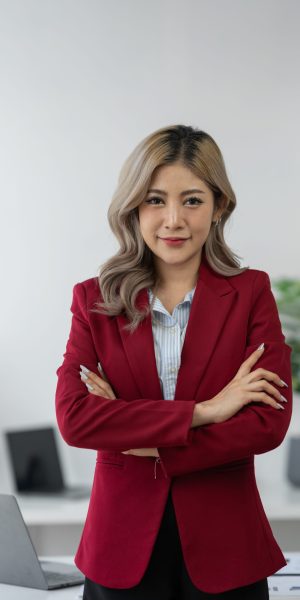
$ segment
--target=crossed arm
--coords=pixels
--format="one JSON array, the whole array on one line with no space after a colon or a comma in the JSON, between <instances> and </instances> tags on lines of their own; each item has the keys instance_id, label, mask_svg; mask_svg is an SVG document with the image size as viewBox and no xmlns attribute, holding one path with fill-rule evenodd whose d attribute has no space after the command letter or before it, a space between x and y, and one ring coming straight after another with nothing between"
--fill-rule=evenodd
<instances>
[{"instance_id":1,"label":"crossed arm","mask_svg":"<svg viewBox=\"0 0 300 600\"><path fill-rule=\"evenodd\" d=\"M288 401L283 412L265 404L247 405L227 421L191 427L195 422L196 400L169 402L162 400L141 399L128 401L120 399L111 399L85 392L84 385L78 387L79 365L84 364L94 373L97 369L97 357L86 315L85 291L81 284L75 284L71 309L73 313L71 330L63 363L57 370L58 378L56 394L56 408L58 424L62 435L66 442L75 446L96 449L118 450L122 452L149 451L149 454L138 454L145 456L160 456L169 477L182 475L271 450L281 444L288 428L292 412L291 347L285 343L275 301L271 290L269 276L260 270L255 281L252 306L248 327L248 339L244 361L261 342L265 341L265 352L255 365L277 373L288 385L285 395Z\"/></svg>"}]
</instances>

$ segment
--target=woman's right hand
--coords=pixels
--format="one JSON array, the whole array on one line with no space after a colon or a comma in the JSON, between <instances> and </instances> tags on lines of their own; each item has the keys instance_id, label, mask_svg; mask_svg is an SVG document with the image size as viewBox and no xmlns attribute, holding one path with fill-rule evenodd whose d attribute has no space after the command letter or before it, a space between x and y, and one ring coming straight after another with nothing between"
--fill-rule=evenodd
<instances>
[{"instance_id":1,"label":"woman's right hand","mask_svg":"<svg viewBox=\"0 0 300 600\"><path fill-rule=\"evenodd\" d=\"M80 370L81 379L87 387L89 392L95 395L103 397L109 399L116 399L114 391L108 381L107 377L104 372L99 362L98 364L98 368L100 376L87 369L84 365L80 365L81 371Z\"/></svg>"},{"instance_id":2,"label":"woman's right hand","mask_svg":"<svg viewBox=\"0 0 300 600\"><path fill-rule=\"evenodd\" d=\"M287 386L276 373L267 370L263 368L259 368L253 371L251 369L263 353L264 348L260 349L256 349L241 365L234 378L218 394L208 401L201 402L202 424L207 423L219 423L227 420L235 414L246 405L252 402L262 402L278 409L284 409L280 402L288 401L283 398L278 390L269 382L273 382L280 387Z\"/></svg>"}]
</instances>

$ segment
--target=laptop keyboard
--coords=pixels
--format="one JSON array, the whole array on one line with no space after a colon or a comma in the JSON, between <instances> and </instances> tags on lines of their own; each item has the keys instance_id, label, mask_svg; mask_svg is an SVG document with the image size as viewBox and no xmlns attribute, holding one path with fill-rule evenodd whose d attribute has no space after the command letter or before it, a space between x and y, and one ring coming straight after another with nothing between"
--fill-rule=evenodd
<instances>
[{"instance_id":1,"label":"laptop keyboard","mask_svg":"<svg viewBox=\"0 0 300 600\"><path fill-rule=\"evenodd\" d=\"M72 584L72 582L76 582L81 583L80 579L80 575L76 574L65 574L47 571L43 571L49 585L50 584L68 584Z\"/></svg>"},{"instance_id":2,"label":"laptop keyboard","mask_svg":"<svg viewBox=\"0 0 300 600\"><path fill-rule=\"evenodd\" d=\"M45 575L47 579L52 579L56 581L62 580L63 581L68 580L75 581L73 580L77 580L81 577L79 575L75 574L64 574L53 572L47 571L46 573L44 570Z\"/></svg>"}]
</instances>

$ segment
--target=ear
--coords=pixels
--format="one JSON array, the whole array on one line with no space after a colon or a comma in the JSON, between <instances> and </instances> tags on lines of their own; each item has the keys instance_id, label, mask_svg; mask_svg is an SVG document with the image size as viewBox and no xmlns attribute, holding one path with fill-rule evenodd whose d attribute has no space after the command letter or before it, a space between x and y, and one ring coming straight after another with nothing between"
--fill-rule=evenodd
<instances>
[{"instance_id":1,"label":"ear","mask_svg":"<svg viewBox=\"0 0 300 600\"><path fill-rule=\"evenodd\" d=\"M227 198L222 195L218 198L217 202L217 206L214 211L213 216L213 221L215 221L221 218L225 209L227 205Z\"/></svg>"},{"instance_id":2,"label":"ear","mask_svg":"<svg viewBox=\"0 0 300 600\"><path fill-rule=\"evenodd\" d=\"M221 217L223 213L222 209L219 208L215 210L213 214L212 220L213 222L218 221Z\"/></svg>"}]
</instances>

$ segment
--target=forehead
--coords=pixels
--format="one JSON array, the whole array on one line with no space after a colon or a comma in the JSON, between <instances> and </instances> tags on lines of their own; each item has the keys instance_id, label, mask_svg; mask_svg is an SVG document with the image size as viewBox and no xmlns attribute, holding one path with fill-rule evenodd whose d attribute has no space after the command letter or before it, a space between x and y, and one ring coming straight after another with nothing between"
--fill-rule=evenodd
<instances>
[{"instance_id":1,"label":"forehead","mask_svg":"<svg viewBox=\"0 0 300 600\"><path fill-rule=\"evenodd\" d=\"M165 189L167 192L167 188L173 189L184 186L195 187L199 187L204 190L209 190L209 188L202 179L197 176L191 169L180 163L176 163L169 165L161 165L155 169L152 175L149 187L153 187Z\"/></svg>"}]
</instances>

